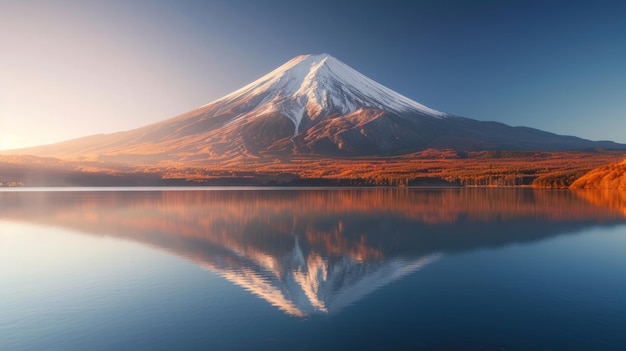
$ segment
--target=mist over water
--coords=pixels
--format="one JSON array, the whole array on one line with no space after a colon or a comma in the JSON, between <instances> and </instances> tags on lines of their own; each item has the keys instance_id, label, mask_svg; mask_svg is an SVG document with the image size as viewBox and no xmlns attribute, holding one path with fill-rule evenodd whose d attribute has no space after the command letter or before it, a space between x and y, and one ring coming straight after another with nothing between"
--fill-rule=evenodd
<instances>
[{"instance_id":1,"label":"mist over water","mask_svg":"<svg viewBox=\"0 0 626 351\"><path fill-rule=\"evenodd\" d=\"M401 349L617 349L626 342L620 327L626 324L626 284L619 273L626 269L626 201L620 192L541 191L526 189L273 189L108 189L104 191L0 191L0 315L0 349L19 350L208 349Z\"/></svg>"}]
</instances>

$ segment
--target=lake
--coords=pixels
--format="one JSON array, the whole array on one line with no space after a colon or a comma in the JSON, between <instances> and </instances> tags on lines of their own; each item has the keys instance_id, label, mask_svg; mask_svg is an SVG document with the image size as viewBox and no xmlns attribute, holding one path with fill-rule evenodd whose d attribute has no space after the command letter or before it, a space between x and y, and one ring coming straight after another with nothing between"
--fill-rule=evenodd
<instances>
[{"instance_id":1,"label":"lake","mask_svg":"<svg viewBox=\"0 0 626 351\"><path fill-rule=\"evenodd\" d=\"M626 194L618 192L511 189L435 189L385 188L351 189L240 188L112 189L44 189L0 192L0 350L464 350L625 350L626 342Z\"/></svg>"}]
</instances>

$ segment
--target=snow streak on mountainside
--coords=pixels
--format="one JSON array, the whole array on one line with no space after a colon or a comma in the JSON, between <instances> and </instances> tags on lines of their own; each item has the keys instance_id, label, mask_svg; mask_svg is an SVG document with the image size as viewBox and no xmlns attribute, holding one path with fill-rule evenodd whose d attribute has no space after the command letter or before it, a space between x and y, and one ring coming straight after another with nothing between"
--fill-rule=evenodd
<instances>
[{"instance_id":1,"label":"snow streak on mountainside","mask_svg":"<svg viewBox=\"0 0 626 351\"><path fill-rule=\"evenodd\" d=\"M246 105L248 111L238 116L234 120L253 114L280 113L289 118L295 124L295 135L299 132L304 115L313 120L323 114L334 113L345 115L364 108L371 108L395 113L416 112L442 117L446 114L427 107L397 93L361 74L328 54L304 55L294 58L270 73L242 88L210 104L216 104L221 106L215 113L220 114L242 103Z\"/></svg>"}]
</instances>

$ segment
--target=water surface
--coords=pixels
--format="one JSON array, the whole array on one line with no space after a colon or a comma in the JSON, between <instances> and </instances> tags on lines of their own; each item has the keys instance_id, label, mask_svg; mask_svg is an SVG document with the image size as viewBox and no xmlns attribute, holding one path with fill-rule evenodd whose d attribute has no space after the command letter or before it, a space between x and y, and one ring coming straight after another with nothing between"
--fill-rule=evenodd
<instances>
[{"instance_id":1,"label":"water surface","mask_svg":"<svg viewBox=\"0 0 626 351\"><path fill-rule=\"evenodd\" d=\"M0 350L97 350L312 349L464 349L499 350L624 349L626 318L626 237L625 200L623 193L552 191L524 189L110 189L58 190L0 192Z\"/></svg>"}]
</instances>

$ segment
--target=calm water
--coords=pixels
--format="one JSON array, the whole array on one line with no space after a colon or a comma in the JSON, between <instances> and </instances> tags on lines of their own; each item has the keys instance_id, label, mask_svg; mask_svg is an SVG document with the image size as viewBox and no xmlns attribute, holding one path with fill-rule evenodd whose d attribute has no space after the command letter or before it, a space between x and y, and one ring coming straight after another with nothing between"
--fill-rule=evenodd
<instances>
[{"instance_id":1,"label":"calm water","mask_svg":"<svg viewBox=\"0 0 626 351\"><path fill-rule=\"evenodd\" d=\"M518 190L316 189L177 190L109 191L0 192L0 350L380 350L626 350L626 193Z\"/></svg>"}]
</instances>

